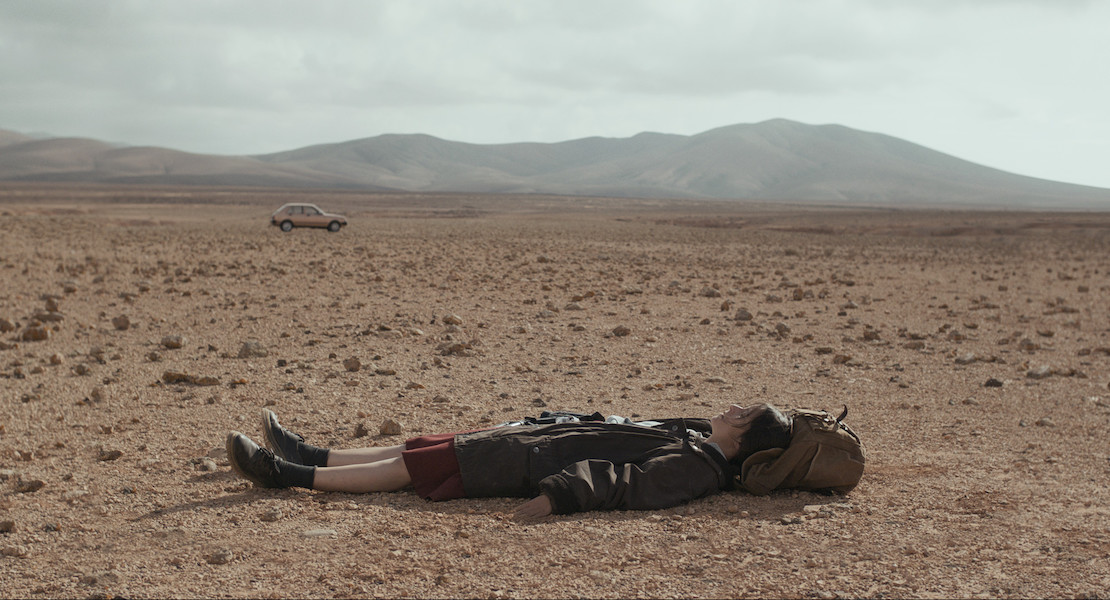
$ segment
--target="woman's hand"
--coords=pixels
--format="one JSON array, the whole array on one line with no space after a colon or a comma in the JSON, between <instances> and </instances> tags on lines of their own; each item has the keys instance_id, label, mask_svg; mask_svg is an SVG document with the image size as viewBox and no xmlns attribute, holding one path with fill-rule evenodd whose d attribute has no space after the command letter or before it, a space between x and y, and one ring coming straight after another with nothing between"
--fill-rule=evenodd
<instances>
[{"instance_id":1,"label":"woman's hand","mask_svg":"<svg viewBox=\"0 0 1110 600\"><path fill-rule=\"evenodd\" d=\"M545 495L541 494L517 507L514 513L514 518L518 520L534 520L549 516L552 512L552 505L550 499Z\"/></svg>"}]
</instances>

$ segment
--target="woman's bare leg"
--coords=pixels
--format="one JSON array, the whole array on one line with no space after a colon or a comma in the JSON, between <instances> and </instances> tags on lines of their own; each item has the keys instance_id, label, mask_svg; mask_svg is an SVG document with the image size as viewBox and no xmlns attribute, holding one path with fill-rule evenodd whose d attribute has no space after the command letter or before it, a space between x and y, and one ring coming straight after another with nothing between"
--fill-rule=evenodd
<instances>
[{"instance_id":1,"label":"woman's bare leg","mask_svg":"<svg viewBox=\"0 0 1110 600\"><path fill-rule=\"evenodd\" d=\"M369 464L401 457L406 446L401 445L382 447L371 447L352 449L332 449L328 451L327 468L344 466Z\"/></svg>"},{"instance_id":2,"label":"woman's bare leg","mask_svg":"<svg viewBox=\"0 0 1110 600\"><path fill-rule=\"evenodd\" d=\"M398 450L396 457L382 459L367 463L330 466L332 461L329 454L329 467L316 467L312 488L317 490L356 493L382 492L399 490L411 484L411 477ZM404 448L402 446L388 448Z\"/></svg>"}]
</instances>

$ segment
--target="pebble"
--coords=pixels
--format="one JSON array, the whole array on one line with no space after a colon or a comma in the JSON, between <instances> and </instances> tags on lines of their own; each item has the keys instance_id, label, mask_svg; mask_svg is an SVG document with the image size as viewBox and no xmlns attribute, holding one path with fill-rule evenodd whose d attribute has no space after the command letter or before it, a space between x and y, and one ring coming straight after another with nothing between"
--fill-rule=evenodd
<instances>
[{"instance_id":1,"label":"pebble","mask_svg":"<svg viewBox=\"0 0 1110 600\"><path fill-rule=\"evenodd\" d=\"M275 522L283 518L284 516L283 512L278 509L271 509L264 512L260 515L260 520L267 522Z\"/></svg>"},{"instance_id":2,"label":"pebble","mask_svg":"<svg viewBox=\"0 0 1110 600\"><path fill-rule=\"evenodd\" d=\"M1003 382L995 378L990 378L984 383L984 387L988 387L997 388L1003 387Z\"/></svg>"},{"instance_id":3,"label":"pebble","mask_svg":"<svg viewBox=\"0 0 1110 600\"><path fill-rule=\"evenodd\" d=\"M24 330L20 339L23 341L44 341L49 339L52 333L50 329L40 326L31 326Z\"/></svg>"},{"instance_id":4,"label":"pebble","mask_svg":"<svg viewBox=\"0 0 1110 600\"><path fill-rule=\"evenodd\" d=\"M121 331L125 331L129 329L131 325L129 318L125 315L121 315L112 319L112 324L116 329Z\"/></svg>"},{"instance_id":5,"label":"pebble","mask_svg":"<svg viewBox=\"0 0 1110 600\"><path fill-rule=\"evenodd\" d=\"M15 531L15 525L14 521L10 520L0 521L0 533L6 534Z\"/></svg>"},{"instance_id":6,"label":"pebble","mask_svg":"<svg viewBox=\"0 0 1110 600\"><path fill-rule=\"evenodd\" d=\"M6 546L0 549L0 553L4 556L16 558L26 558L31 554L31 550L27 547L22 545L9 545L11 546Z\"/></svg>"},{"instance_id":7,"label":"pebble","mask_svg":"<svg viewBox=\"0 0 1110 600\"><path fill-rule=\"evenodd\" d=\"M462 318L455 314L449 314L443 318L443 322L448 325L459 325L463 324Z\"/></svg>"},{"instance_id":8,"label":"pebble","mask_svg":"<svg viewBox=\"0 0 1110 600\"><path fill-rule=\"evenodd\" d=\"M186 340L182 335L168 335L161 338L160 344L167 349L181 349Z\"/></svg>"},{"instance_id":9,"label":"pebble","mask_svg":"<svg viewBox=\"0 0 1110 600\"><path fill-rule=\"evenodd\" d=\"M252 358L266 358L269 354L268 350L263 346L261 342L251 340L253 341L247 341L242 344L238 353L237 357L241 359Z\"/></svg>"},{"instance_id":10,"label":"pebble","mask_svg":"<svg viewBox=\"0 0 1110 600\"><path fill-rule=\"evenodd\" d=\"M631 329L623 325L619 325L611 331L613 335L618 337L622 337L630 335Z\"/></svg>"},{"instance_id":11,"label":"pebble","mask_svg":"<svg viewBox=\"0 0 1110 600\"><path fill-rule=\"evenodd\" d=\"M966 365L971 364L977 361L977 356L973 353L968 353L959 356L955 358L955 364L962 365Z\"/></svg>"},{"instance_id":12,"label":"pebble","mask_svg":"<svg viewBox=\"0 0 1110 600\"><path fill-rule=\"evenodd\" d=\"M1053 374L1053 369L1045 364L1041 366L1030 370L1026 374L1027 378L1038 380L1047 378Z\"/></svg>"},{"instance_id":13,"label":"pebble","mask_svg":"<svg viewBox=\"0 0 1110 600\"><path fill-rule=\"evenodd\" d=\"M6 333L10 332L15 331L16 327L12 322L4 318L0 318L0 333Z\"/></svg>"},{"instance_id":14,"label":"pebble","mask_svg":"<svg viewBox=\"0 0 1110 600\"><path fill-rule=\"evenodd\" d=\"M402 425L393 419L385 419L380 426L379 431L380 435L401 435L403 431Z\"/></svg>"},{"instance_id":15,"label":"pebble","mask_svg":"<svg viewBox=\"0 0 1110 600\"><path fill-rule=\"evenodd\" d=\"M303 536L308 538L335 537L339 534L335 529L310 529L312 530L307 530L302 533Z\"/></svg>"},{"instance_id":16,"label":"pebble","mask_svg":"<svg viewBox=\"0 0 1110 600\"><path fill-rule=\"evenodd\" d=\"M233 561L235 557L234 552L229 549L222 548L214 551L205 557L206 561L210 564L217 565L222 565L227 564Z\"/></svg>"},{"instance_id":17,"label":"pebble","mask_svg":"<svg viewBox=\"0 0 1110 600\"><path fill-rule=\"evenodd\" d=\"M357 372L361 369L362 365L360 360L354 356L343 361L343 365L345 369L349 372Z\"/></svg>"},{"instance_id":18,"label":"pebble","mask_svg":"<svg viewBox=\"0 0 1110 600\"><path fill-rule=\"evenodd\" d=\"M754 318L752 313L745 309L739 309L736 313L734 317L735 321L750 321Z\"/></svg>"},{"instance_id":19,"label":"pebble","mask_svg":"<svg viewBox=\"0 0 1110 600\"><path fill-rule=\"evenodd\" d=\"M37 479L31 480L21 480L16 483L16 491L19 493L32 493L41 489L45 486L45 482Z\"/></svg>"},{"instance_id":20,"label":"pebble","mask_svg":"<svg viewBox=\"0 0 1110 600\"><path fill-rule=\"evenodd\" d=\"M113 461L119 459L123 455L122 451L118 450L103 450L103 449L98 452L97 460L102 461Z\"/></svg>"}]
</instances>

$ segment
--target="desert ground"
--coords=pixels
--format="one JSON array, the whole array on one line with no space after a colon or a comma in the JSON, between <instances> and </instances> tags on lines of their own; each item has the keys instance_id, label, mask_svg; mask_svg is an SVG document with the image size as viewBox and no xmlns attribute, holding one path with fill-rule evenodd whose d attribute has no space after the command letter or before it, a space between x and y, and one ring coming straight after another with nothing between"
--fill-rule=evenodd
<instances>
[{"instance_id":1,"label":"desert ground","mask_svg":"<svg viewBox=\"0 0 1110 600\"><path fill-rule=\"evenodd\" d=\"M3 184L0 193L0 591L2 597L606 597L1110 597L1110 214L867 209L742 203L565 198ZM784 490L762 498L734 490L663 511L584 513L519 523L510 516L521 499L467 499L431 504L407 492L358 495L255 488L231 472L222 445L229 429L259 437L259 411L266 406L313 444L338 447L397 444L409 436L484 427L554 409L645 418L712 415L733 402L841 410L864 440L869 462L860 486L843 497ZM271 227L268 214L286 201L312 201L352 219L340 233Z\"/></svg>"}]
</instances>

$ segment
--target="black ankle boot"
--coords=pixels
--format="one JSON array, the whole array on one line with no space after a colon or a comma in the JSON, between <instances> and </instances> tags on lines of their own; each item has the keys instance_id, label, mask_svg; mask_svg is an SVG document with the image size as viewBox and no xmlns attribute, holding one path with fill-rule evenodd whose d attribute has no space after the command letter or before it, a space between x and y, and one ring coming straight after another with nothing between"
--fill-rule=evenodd
<instances>
[{"instance_id":1,"label":"black ankle boot","mask_svg":"<svg viewBox=\"0 0 1110 600\"><path fill-rule=\"evenodd\" d=\"M327 466L328 449L320 448L304 443L303 437L284 428L280 424L275 413L268 409L262 409L262 427L267 445L271 448L276 455L285 460L297 464L313 466Z\"/></svg>"}]
</instances>

